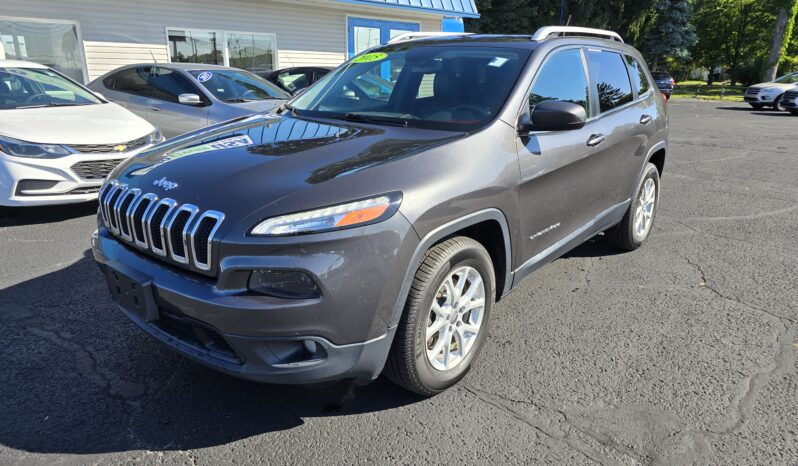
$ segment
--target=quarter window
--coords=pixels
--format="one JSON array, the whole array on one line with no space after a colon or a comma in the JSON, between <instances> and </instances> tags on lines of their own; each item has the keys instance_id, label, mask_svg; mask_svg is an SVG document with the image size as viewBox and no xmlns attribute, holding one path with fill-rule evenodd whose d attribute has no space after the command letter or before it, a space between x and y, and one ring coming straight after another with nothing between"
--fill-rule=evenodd
<instances>
[{"instance_id":1,"label":"quarter window","mask_svg":"<svg viewBox=\"0 0 798 466\"><path fill-rule=\"evenodd\" d=\"M650 88L650 84L643 67L636 59L626 56L632 83L638 95L646 94Z\"/></svg>"},{"instance_id":2,"label":"quarter window","mask_svg":"<svg viewBox=\"0 0 798 466\"><path fill-rule=\"evenodd\" d=\"M592 49L587 51L590 74L595 80L599 102L600 113L606 112L633 101L632 88L627 70L623 59L619 53Z\"/></svg>"},{"instance_id":3,"label":"quarter window","mask_svg":"<svg viewBox=\"0 0 798 466\"><path fill-rule=\"evenodd\" d=\"M588 83L580 49L569 49L555 54L545 63L536 78L529 97L530 113L541 101L552 100L570 102L583 106L589 116L589 102Z\"/></svg>"}]
</instances>

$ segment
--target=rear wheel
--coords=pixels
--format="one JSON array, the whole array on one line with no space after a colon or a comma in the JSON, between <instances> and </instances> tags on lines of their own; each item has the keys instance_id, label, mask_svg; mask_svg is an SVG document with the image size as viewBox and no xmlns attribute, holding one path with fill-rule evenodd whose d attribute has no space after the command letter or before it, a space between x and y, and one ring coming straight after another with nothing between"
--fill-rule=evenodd
<instances>
[{"instance_id":1,"label":"rear wheel","mask_svg":"<svg viewBox=\"0 0 798 466\"><path fill-rule=\"evenodd\" d=\"M653 228L658 202L660 182L658 170L654 164L648 163L641 181L628 209L622 220L619 224L607 231L606 235L610 243L617 248L631 251L639 248L649 235Z\"/></svg>"},{"instance_id":2,"label":"rear wheel","mask_svg":"<svg viewBox=\"0 0 798 466\"><path fill-rule=\"evenodd\" d=\"M432 396L454 385L466 375L483 344L488 332L488 322L495 291L493 267L489 254L481 244L467 237L454 237L429 250L415 275L403 314L386 365L385 374L395 383L411 391L426 396Z\"/></svg>"}]
</instances>

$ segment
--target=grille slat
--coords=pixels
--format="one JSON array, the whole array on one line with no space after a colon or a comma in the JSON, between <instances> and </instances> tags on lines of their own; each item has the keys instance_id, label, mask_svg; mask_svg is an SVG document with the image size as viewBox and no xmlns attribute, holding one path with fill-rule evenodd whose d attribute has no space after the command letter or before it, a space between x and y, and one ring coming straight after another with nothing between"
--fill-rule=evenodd
<instances>
[{"instance_id":1,"label":"grille slat","mask_svg":"<svg viewBox=\"0 0 798 466\"><path fill-rule=\"evenodd\" d=\"M203 212L196 206L189 204L179 205L175 200L168 198L160 199L153 193L143 193L138 189L131 189L115 180L110 180L100 190L101 213L105 225L112 234L133 245L174 261L207 272L213 269L212 247L215 236L224 218L224 213L210 210Z\"/></svg>"},{"instance_id":2,"label":"grille slat","mask_svg":"<svg viewBox=\"0 0 798 466\"><path fill-rule=\"evenodd\" d=\"M146 145L149 136L144 136L127 142L112 144L96 144L74 145L69 146L70 148L79 153L87 154L94 153L119 153L130 152ZM118 150L122 146L126 147L122 150Z\"/></svg>"},{"instance_id":3,"label":"grille slat","mask_svg":"<svg viewBox=\"0 0 798 466\"><path fill-rule=\"evenodd\" d=\"M84 180L90 181L103 180L125 159L112 159L110 160L82 161L74 164L71 167L72 171L79 177Z\"/></svg>"}]
</instances>

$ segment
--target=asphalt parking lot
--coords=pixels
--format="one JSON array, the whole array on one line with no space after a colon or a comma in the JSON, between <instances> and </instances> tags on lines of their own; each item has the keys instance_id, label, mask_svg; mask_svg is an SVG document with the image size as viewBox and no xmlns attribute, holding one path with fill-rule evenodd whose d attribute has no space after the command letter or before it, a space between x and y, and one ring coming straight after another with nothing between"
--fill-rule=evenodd
<instances>
[{"instance_id":1,"label":"asphalt parking lot","mask_svg":"<svg viewBox=\"0 0 798 466\"><path fill-rule=\"evenodd\" d=\"M493 310L490 339L475 368L458 388L431 399L417 398L381 379L369 386L353 388L339 384L310 387L268 386L229 378L189 361L158 345L112 308L104 281L87 251L97 205L31 209L0 220L0 447L0 464L161 462L194 464L263 463L407 463L798 464L798 125L798 119L785 113L752 110L742 104L678 101L670 104L672 134L655 233L639 252L618 254L598 237L538 272Z\"/></svg>"}]
</instances>

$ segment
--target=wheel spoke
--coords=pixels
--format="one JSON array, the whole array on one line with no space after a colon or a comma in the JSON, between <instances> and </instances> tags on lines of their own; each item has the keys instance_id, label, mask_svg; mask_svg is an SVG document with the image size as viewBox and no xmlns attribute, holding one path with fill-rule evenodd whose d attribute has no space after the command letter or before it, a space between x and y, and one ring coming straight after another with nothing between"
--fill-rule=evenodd
<instances>
[{"instance_id":1,"label":"wheel spoke","mask_svg":"<svg viewBox=\"0 0 798 466\"><path fill-rule=\"evenodd\" d=\"M464 312L466 312L476 308L483 307L486 301L482 298L478 299L476 299L472 300L465 304L463 308Z\"/></svg>"},{"instance_id":2,"label":"wheel spoke","mask_svg":"<svg viewBox=\"0 0 798 466\"><path fill-rule=\"evenodd\" d=\"M469 323L464 323L463 327L462 325L463 332L467 332L473 334L475 334L479 332L480 326L475 324Z\"/></svg>"},{"instance_id":3,"label":"wheel spoke","mask_svg":"<svg viewBox=\"0 0 798 466\"><path fill-rule=\"evenodd\" d=\"M448 320L443 318L437 318L431 325L427 327L426 332L426 340L427 340L436 334L439 333L444 326L448 325Z\"/></svg>"},{"instance_id":4,"label":"wheel spoke","mask_svg":"<svg viewBox=\"0 0 798 466\"><path fill-rule=\"evenodd\" d=\"M439 334L439 338L431 350L428 351L428 355L429 355L431 359L437 359L437 356L444 350L444 346L448 340L452 339L447 329L443 329L445 330Z\"/></svg>"},{"instance_id":5,"label":"wheel spoke","mask_svg":"<svg viewBox=\"0 0 798 466\"><path fill-rule=\"evenodd\" d=\"M463 357L465 356L465 339L460 328L456 328L454 332L454 337L457 347L457 352L458 356Z\"/></svg>"}]
</instances>

